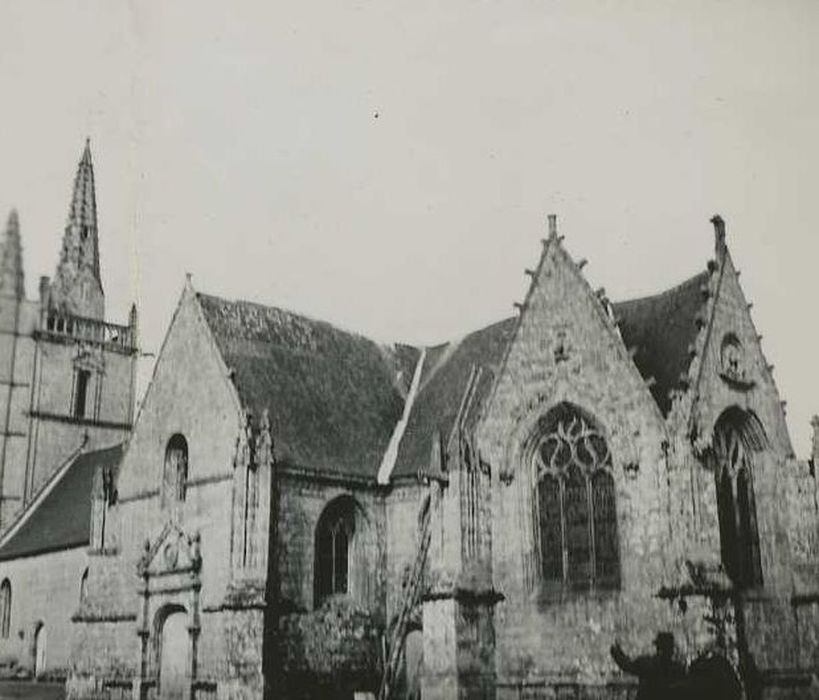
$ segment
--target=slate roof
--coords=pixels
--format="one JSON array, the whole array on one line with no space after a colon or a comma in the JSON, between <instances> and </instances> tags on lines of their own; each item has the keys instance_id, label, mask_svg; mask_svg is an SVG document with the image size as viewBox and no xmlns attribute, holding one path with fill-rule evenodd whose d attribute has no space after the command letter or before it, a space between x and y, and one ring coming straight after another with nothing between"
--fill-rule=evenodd
<instances>
[{"instance_id":1,"label":"slate roof","mask_svg":"<svg viewBox=\"0 0 819 700\"><path fill-rule=\"evenodd\" d=\"M653 377L655 381L650 390L663 415L667 415L671 405L671 391L680 386L680 379L687 371L691 361L690 350L698 334L697 317L706 304L702 288L708 283L709 273L703 272L664 292L651 296L612 304L626 348L636 347L634 361L643 378Z\"/></svg>"},{"instance_id":2,"label":"slate roof","mask_svg":"<svg viewBox=\"0 0 819 700\"><path fill-rule=\"evenodd\" d=\"M428 349L418 391L399 449L393 472L393 477L412 476L428 466L433 436L437 430L444 440L448 438L457 416L473 367L484 369L477 386L472 406L478 407L486 395L516 326L517 318L509 318L472 333L458 342L438 346Z\"/></svg>"},{"instance_id":3,"label":"slate roof","mask_svg":"<svg viewBox=\"0 0 819 700\"><path fill-rule=\"evenodd\" d=\"M91 498L94 476L98 468L109 465L118 465L123 453L123 445L82 453L75 458L62 474L52 488L23 523L0 548L0 560L5 560L87 545L90 539Z\"/></svg>"},{"instance_id":4,"label":"slate roof","mask_svg":"<svg viewBox=\"0 0 819 700\"><path fill-rule=\"evenodd\" d=\"M243 405L257 417L268 409L276 457L284 463L301 468L374 479L393 431L402 414L404 401L420 351L409 346L383 347L363 337L287 311L244 301L231 301L203 294L196 294L225 363L234 372L234 381Z\"/></svg>"},{"instance_id":5,"label":"slate roof","mask_svg":"<svg viewBox=\"0 0 819 700\"><path fill-rule=\"evenodd\" d=\"M243 301L231 301L199 293L198 298L224 360L232 372L241 401L255 416L268 409L278 460L307 469L375 479L390 437L399 421L420 350L407 345L383 347L363 337L284 310ZM472 422L489 391L518 319L509 318L476 331L457 341L427 348L418 390L398 449L392 477L413 477L428 466L434 434L449 438L474 367L481 370L468 420ZM626 347L636 347L634 361L643 378L655 378L650 390L664 416L671 406L671 394L690 364L689 349L698 334L696 319L706 303L701 287L709 280L706 271L667 291L651 296L612 304Z\"/></svg>"}]
</instances>

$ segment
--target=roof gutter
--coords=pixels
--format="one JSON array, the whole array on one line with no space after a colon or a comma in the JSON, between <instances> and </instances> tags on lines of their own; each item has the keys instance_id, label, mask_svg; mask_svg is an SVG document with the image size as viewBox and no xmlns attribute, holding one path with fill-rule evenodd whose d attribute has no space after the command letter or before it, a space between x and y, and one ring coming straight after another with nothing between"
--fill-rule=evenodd
<instances>
[{"instance_id":1,"label":"roof gutter","mask_svg":"<svg viewBox=\"0 0 819 700\"><path fill-rule=\"evenodd\" d=\"M389 483L397 458L399 446L407 425L420 383L421 376L426 354L426 348L422 348L414 373L401 418L395 427L380 465L377 476L377 484L384 485Z\"/></svg>"}]
</instances>

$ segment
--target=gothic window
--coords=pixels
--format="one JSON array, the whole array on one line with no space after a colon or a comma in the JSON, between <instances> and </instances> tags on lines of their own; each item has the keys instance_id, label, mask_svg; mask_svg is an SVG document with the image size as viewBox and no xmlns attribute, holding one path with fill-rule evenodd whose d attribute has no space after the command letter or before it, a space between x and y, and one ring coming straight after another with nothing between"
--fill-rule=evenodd
<instances>
[{"instance_id":1,"label":"gothic window","mask_svg":"<svg viewBox=\"0 0 819 700\"><path fill-rule=\"evenodd\" d=\"M0 637L4 639L8 639L10 632L12 594L10 580L6 577L0 585Z\"/></svg>"},{"instance_id":2,"label":"gothic window","mask_svg":"<svg viewBox=\"0 0 819 700\"><path fill-rule=\"evenodd\" d=\"M79 418L84 418L86 414L86 406L89 380L90 382L91 372L85 369L81 369L77 371L76 377L74 409L74 417Z\"/></svg>"},{"instance_id":3,"label":"gothic window","mask_svg":"<svg viewBox=\"0 0 819 700\"><path fill-rule=\"evenodd\" d=\"M315 603L318 608L324 600L331 595L349 592L350 562L353 539L355 532L355 505L351 499L342 497L328 505L319 520L316 531L315 584Z\"/></svg>"},{"instance_id":4,"label":"gothic window","mask_svg":"<svg viewBox=\"0 0 819 700\"><path fill-rule=\"evenodd\" d=\"M252 464L247 467L246 476L245 512L244 517L245 524L244 535L244 540L243 563L249 565L255 564L257 546L254 540L259 503L259 470L257 465Z\"/></svg>"},{"instance_id":5,"label":"gothic window","mask_svg":"<svg viewBox=\"0 0 819 700\"><path fill-rule=\"evenodd\" d=\"M754 418L737 409L726 412L717 424L715 431L715 450L717 461L715 472L721 556L725 571L737 587L744 588L762 585L762 571L753 487L752 452L762 447L764 436L759 425L754 432Z\"/></svg>"},{"instance_id":6,"label":"gothic window","mask_svg":"<svg viewBox=\"0 0 819 700\"><path fill-rule=\"evenodd\" d=\"M534 453L536 488L535 504L541 575L545 582L579 589L616 587L619 583L620 570L614 483L611 456L605 439L600 430L576 408L568 404L561 404L547 414L539 423Z\"/></svg>"},{"instance_id":7,"label":"gothic window","mask_svg":"<svg viewBox=\"0 0 819 700\"><path fill-rule=\"evenodd\" d=\"M176 434L171 437L166 448L163 478L163 491L164 501L166 505L179 501L185 501L188 472L188 447L186 439L180 434Z\"/></svg>"}]
</instances>

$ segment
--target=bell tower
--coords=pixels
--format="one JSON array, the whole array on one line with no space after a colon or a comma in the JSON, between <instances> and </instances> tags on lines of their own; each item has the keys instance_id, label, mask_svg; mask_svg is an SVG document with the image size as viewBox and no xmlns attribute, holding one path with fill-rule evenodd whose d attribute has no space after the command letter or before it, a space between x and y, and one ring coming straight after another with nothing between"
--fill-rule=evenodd
<instances>
[{"instance_id":1,"label":"bell tower","mask_svg":"<svg viewBox=\"0 0 819 700\"><path fill-rule=\"evenodd\" d=\"M104 296L100 276L99 245L94 175L90 144L87 140L75 177L73 192L62 244L60 258L50 292L49 306L61 312L100 321L104 319Z\"/></svg>"}]
</instances>

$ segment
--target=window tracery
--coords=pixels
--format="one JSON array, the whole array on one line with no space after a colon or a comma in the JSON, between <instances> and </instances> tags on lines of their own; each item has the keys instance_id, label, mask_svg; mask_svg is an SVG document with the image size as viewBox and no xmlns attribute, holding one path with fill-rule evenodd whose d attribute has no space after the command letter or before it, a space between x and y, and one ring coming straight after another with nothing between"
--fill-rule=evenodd
<instances>
[{"instance_id":1,"label":"window tracery","mask_svg":"<svg viewBox=\"0 0 819 700\"><path fill-rule=\"evenodd\" d=\"M567 585L573 588L609 588L618 586L620 573L615 494L611 455L605 438L599 429L576 408L567 404L562 404L549 412L540 423L534 453L537 524L542 579L548 583Z\"/></svg>"},{"instance_id":2,"label":"window tracery","mask_svg":"<svg viewBox=\"0 0 819 700\"><path fill-rule=\"evenodd\" d=\"M355 506L351 500L343 498L331 503L325 510L319 520L316 531L315 603L318 608L327 597L336 594L350 593L350 561L355 530Z\"/></svg>"},{"instance_id":3,"label":"window tracery","mask_svg":"<svg viewBox=\"0 0 819 700\"><path fill-rule=\"evenodd\" d=\"M738 412L733 412L719 421L715 430L714 446L717 459L715 474L720 537L721 557L727 574L736 585L742 587L754 587L762 584L762 572L753 485L752 461L748 441L744 437L743 428L751 419Z\"/></svg>"}]
</instances>

